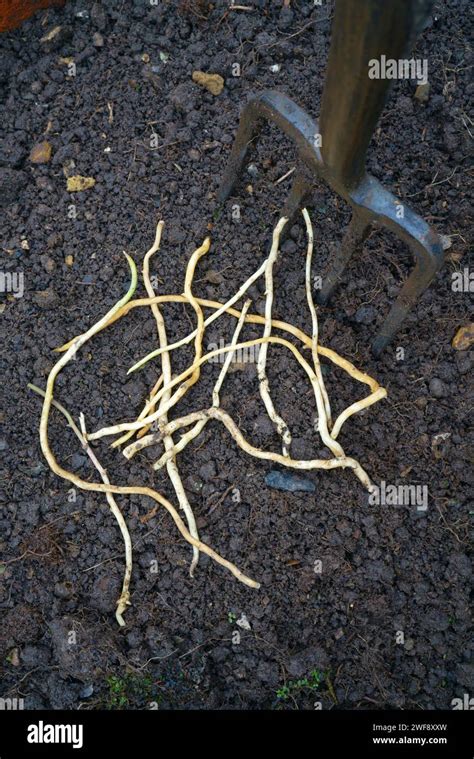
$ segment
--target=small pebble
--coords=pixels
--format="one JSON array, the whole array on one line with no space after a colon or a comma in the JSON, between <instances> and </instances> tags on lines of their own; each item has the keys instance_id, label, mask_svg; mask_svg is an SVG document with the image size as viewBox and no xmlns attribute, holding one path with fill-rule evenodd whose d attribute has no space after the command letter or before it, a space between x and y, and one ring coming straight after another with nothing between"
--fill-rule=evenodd
<instances>
[{"instance_id":1,"label":"small pebble","mask_svg":"<svg viewBox=\"0 0 474 759\"><path fill-rule=\"evenodd\" d=\"M211 269L209 269L206 273L205 277L207 281L211 283L216 285L221 284L224 280L224 276L219 272L215 270Z\"/></svg>"},{"instance_id":2,"label":"small pebble","mask_svg":"<svg viewBox=\"0 0 474 759\"><path fill-rule=\"evenodd\" d=\"M256 177L258 174L258 169L256 165L257 164L251 163L247 168L247 173L254 177Z\"/></svg>"},{"instance_id":3,"label":"small pebble","mask_svg":"<svg viewBox=\"0 0 474 759\"><path fill-rule=\"evenodd\" d=\"M315 492L316 489L314 484L310 480L296 476L288 472L281 472L277 470L272 470L265 476L265 483L271 488L285 491L294 492L300 491L307 492Z\"/></svg>"},{"instance_id":4,"label":"small pebble","mask_svg":"<svg viewBox=\"0 0 474 759\"><path fill-rule=\"evenodd\" d=\"M427 102L429 98L430 87L430 83L424 83L418 85L415 92L415 99L421 102Z\"/></svg>"},{"instance_id":5,"label":"small pebble","mask_svg":"<svg viewBox=\"0 0 474 759\"><path fill-rule=\"evenodd\" d=\"M197 475L191 475L186 478L185 483L185 487L191 492L196 494L200 494L202 490L203 486L203 482Z\"/></svg>"},{"instance_id":6,"label":"small pebble","mask_svg":"<svg viewBox=\"0 0 474 759\"><path fill-rule=\"evenodd\" d=\"M88 698L93 695L94 691L94 687L92 684L88 684L83 687L79 693L79 697L82 698Z\"/></svg>"},{"instance_id":7,"label":"small pebble","mask_svg":"<svg viewBox=\"0 0 474 759\"><path fill-rule=\"evenodd\" d=\"M436 378L432 378L429 384L429 390L431 395L435 398L443 398L446 394L446 388L444 384L440 379L435 377Z\"/></svg>"},{"instance_id":8,"label":"small pebble","mask_svg":"<svg viewBox=\"0 0 474 759\"><path fill-rule=\"evenodd\" d=\"M87 457L79 453L74 453L71 458L70 461L70 467L74 470L80 469L86 462L87 461Z\"/></svg>"},{"instance_id":9,"label":"small pebble","mask_svg":"<svg viewBox=\"0 0 474 759\"><path fill-rule=\"evenodd\" d=\"M283 254L291 255L297 252L297 246L293 239L288 239L282 244L281 249Z\"/></svg>"}]
</instances>

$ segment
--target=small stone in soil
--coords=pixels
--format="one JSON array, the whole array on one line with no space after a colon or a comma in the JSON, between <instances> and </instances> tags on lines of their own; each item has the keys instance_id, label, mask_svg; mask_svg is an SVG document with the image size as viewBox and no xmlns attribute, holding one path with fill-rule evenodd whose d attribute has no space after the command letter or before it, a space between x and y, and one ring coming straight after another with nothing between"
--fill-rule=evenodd
<instances>
[{"instance_id":1,"label":"small stone in soil","mask_svg":"<svg viewBox=\"0 0 474 759\"><path fill-rule=\"evenodd\" d=\"M297 246L294 240L290 239L285 241L281 247L282 253L289 255L290 255L294 254L297 250Z\"/></svg>"},{"instance_id":2,"label":"small stone in soil","mask_svg":"<svg viewBox=\"0 0 474 759\"><path fill-rule=\"evenodd\" d=\"M296 476L288 472L281 472L277 470L271 470L265 477L265 483L271 488L292 492L302 491L305 492L315 492L315 485L310 480Z\"/></svg>"},{"instance_id":3,"label":"small stone in soil","mask_svg":"<svg viewBox=\"0 0 474 759\"><path fill-rule=\"evenodd\" d=\"M224 79L218 74L210 74L200 71L194 71L192 75L193 81L209 91L215 96L219 95L222 91L224 87Z\"/></svg>"},{"instance_id":4,"label":"small stone in soil","mask_svg":"<svg viewBox=\"0 0 474 759\"><path fill-rule=\"evenodd\" d=\"M258 174L258 169L256 165L252 163L247 167L247 171L251 176L256 177Z\"/></svg>"},{"instance_id":5,"label":"small stone in soil","mask_svg":"<svg viewBox=\"0 0 474 759\"><path fill-rule=\"evenodd\" d=\"M432 378L429 385L430 394L435 398L443 398L446 394L446 387L444 383L438 378Z\"/></svg>"},{"instance_id":6,"label":"small stone in soil","mask_svg":"<svg viewBox=\"0 0 474 759\"><path fill-rule=\"evenodd\" d=\"M224 280L224 276L219 272L215 270L211 269L210 269L206 272L205 277L207 281L213 284L221 284Z\"/></svg>"},{"instance_id":7,"label":"small stone in soil","mask_svg":"<svg viewBox=\"0 0 474 759\"><path fill-rule=\"evenodd\" d=\"M51 157L52 148L50 143L46 141L42 141L34 146L31 150L29 158L30 162L37 164L41 164L48 163Z\"/></svg>"},{"instance_id":8,"label":"small stone in soil","mask_svg":"<svg viewBox=\"0 0 474 759\"><path fill-rule=\"evenodd\" d=\"M186 478L185 483L185 487L191 492L198 494L202 492L203 483L201 479L195 475L191 475Z\"/></svg>"},{"instance_id":9,"label":"small stone in soil","mask_svg":"<svg viewBox=\"0 0 474 759\"><path fill-rule=\"evenodd\" d=\"M430 87L430 83L424 83L418 85L415 92L415 99L421 102L427 102L429 98Z\"/></svg>"},{"instance_id":10,"label":"small stone in soil","mask_svg":"<svg viewBox=\"0 0 474 759\"><path fill-rule=\"evenodd\" d=\"M88 698L93 695L94 691L94 686L91 684L87 684L80 690L79 695L80 699Z\"/></svg>"},{"instance_id":11,"label":"small stone in soil","mask_svg":"<svg viewBox=\"0 0 474 759\"><path fill-rule=\"evenodd\" d=\"M83 455L78 453L74 453L71 458L70 463L70 465L73 470L74 471L81 468L86 462L87 461L87 457Z\"/></svg>"}]
</instances>

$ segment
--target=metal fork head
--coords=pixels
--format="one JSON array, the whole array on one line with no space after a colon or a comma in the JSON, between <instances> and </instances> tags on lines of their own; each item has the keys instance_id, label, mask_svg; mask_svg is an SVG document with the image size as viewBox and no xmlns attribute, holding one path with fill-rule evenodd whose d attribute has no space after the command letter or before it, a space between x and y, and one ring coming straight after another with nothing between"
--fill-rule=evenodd
<instances>
[{"instance_id":1,"label":"metal fork head","mask_svg":"<svg viewBox=\"0 0 474 759\"><path fill-rule=\"evenodd\" d=\"M389 228L410 247L415 259L415 265L371 347L377 357L391 341L407 314L443 264L445 256L440 237L424 220L393 195L365 171L365 156L372 132L383 107L390 83L386 80L370 80L367 73L367 63L383 51L393 56L401 54L417 29L430 4L430 0L394 0L389 4L383 3L384 12L378 0L337 0L328 71L322 102L321 126L290 98L275 91L264 91L253 97L243 109L237 134L218 194L218 202L223 203L231 193L244 164L249 144L260 130L262 122L269 121L281 128L296 144L298 158L296 171L289 197L281 214L291 219L310 197L317 182L323 180L352 207L352 219L318 296L320 305L328 302L352 255L360 248L373 224Z\"/></svg>"}]
</instances>

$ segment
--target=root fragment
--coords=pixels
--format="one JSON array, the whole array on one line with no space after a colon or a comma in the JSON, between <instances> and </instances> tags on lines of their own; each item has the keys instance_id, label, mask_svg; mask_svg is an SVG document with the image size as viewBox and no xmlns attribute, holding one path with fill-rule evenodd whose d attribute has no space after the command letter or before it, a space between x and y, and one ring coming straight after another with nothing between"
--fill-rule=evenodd
<instances>
[{"instance_id":1,"label":"root fragment","mask_svg":"<svg viewBox=\"0 0 474 759\"><path fill-rule=\"evenodd\" d=\"M112 512L119 526L124 541L125 553L125 570L121 594L117 602L116 615L117 622L121 626L125 626L125 622L123 618L123 614L130 603L130 594L129 590L132 570L132 545L129 531L120 509L115 500L111 492L106 492L106 498ZM87 434L85 428L85 421L82 412L80 418L81 430L79 430L72 417L62 404L53 399L51 404L55 407L64 415L69 425L78 438L82 447L89 457L102 478L103 483L110 485L110 481L106 471L99 462L95 454L87 442ZM27 387L45 398L44 391L30 383Z\"/></svg>"},{"instance_id":2,"label":"root fragment","mask_svg":"<svg viewBox=\"0 0 474 759\"><path fill-rule=\"evenodd\" d=\"M258 354L257 367L260 394L268 414L282 440L283 455L288 457L292 437L287 424L276 411L270 393L270 388L266 370L268 342L262 344ZM273 284L273 268L278 254L280 234L289 219L282 217L274 229L271 250L267 260L264 274L266 289L265 312L265 320L263 336L266 338L271 336L272 324Z\"/></svg>"},{"instance_id":3,"label":"root fragment","mask_svg":"<svg viewBox=\"0 0 474 759\"><path fill-rule=\"evenodd\" d=\"M210 248L209 237L191 255L186 271L183 294L155 295L150 278L150 259L160 248L163 221L158 222L154 243L144 257L142 275L148 297L131 300L138 284L135 263L127 256L131 272L131 282L127 293L95 324L56 350L62 354L50 372L44 392L33 386L29 387L44 396L40 425L40 442L43 453L52 471L83 490L104 493L121 531L125 548L125 569L122 591L117 603L116 618L121 627L125 624L123 615L130 602L130 586L132 567L132 545L127 526L113 495L141 495L151 498L167 510L183 538L194 548L190 572L192 577L200 552L207 554L247 586L257 589L260 585L200 540L193 511L186 494L177 466L177 457L192 440L196 439L210 421L218 421L224 426L238 447L250 456L297 470L319 470L350 469L368 491L374 489L369 476L357 460L347 455L337 439L344 424L352 416L386 396L386 391L372 378L330 349L319 344L318 320L311 289L311 270L314 240L311 220L305 208L303 214L308 238L305 271L306 296L311 318L311 336L286 321L273 318L274 283L273 271L278 252L279 238L288 219L281 218L273 231L271 251L265 261L225 303L199 298L192 292L195 270L200 259ZM150 307L156 321L159 347L135 363L128 372L134 372L156 357L161 356L161 374L137 418L104 427L91 433L86 432L84 416L80 415L80 430L69 412L53 398L55 381L59 373L88 341L134 309L140 307ZM289 424L275 411L266 370L270 345L279 345L288 349L304 371L312 389L317 412L319 436L331 454L329 458L298 460L290 456L291 436ZM282 440L282 453L259 449L247 440L230 414L220 407L220 392L236 350L260 346L257 363L259 390L267 412ZM122 450L127 460L148 446L160 444L165 450L153 466L156 471L165 466L186 524L173 504L153 488L138 485L121 486L111 483L89 442L110 436L121 435L111 444L114 449L128 441L137 432L137 438ZM102 482L89 482L63 468L56 460L51 450L48 433L51 406L57 407L65 417L99 473ZM329 399L319 357L325 357L354 379L370 387L370 394L342 411L333 424ZM200 378L202 366L211 359L225 354L224 362L212 392L211 406L170 420L167 415ZM172 344L168 344L165 319L159 306L168 303L184 303L190 305L196 317L196 330ZM203 355L203 341L206 327L225 313L238 320L230 344ZM249 313L250 300L246 301L241 310L233 307L261 275L265 278L265 316ZM177 376L172 377L171 352L194 340L194 356L191 364ZM263 334L260 338L238 342L245 323L263 325ZM295 338L312 354L309 362L289 338ZM288 337L276 336L275 330L284 331ZM172 437L179 430L182 434L176 443ZM206 319L202 309L213 309Z\"/></svg>"},{"instance_id":4,"label":"root fragment","mask_svg":"<svg viewBox=\"0 0 474 759\"><path fill-rule=\"evenodd\" d=\"M138 419L142 419L150 412L154 412L155 405L152 399L163 383L163 374L161 374L151 391L150 396L138 418ZM134 432L130 431L112 443L111 448L120 446L133 436ZM139 431L138 435L140 436L146 433L147 429L146 427Z\"/></svg>"},{"instance_id":5,"label":"root fragment","mask_svg":"<svg viewBox=\"0 0 474 759\"><path fill-rule=\"evenodd\" d=\"M247 453L257 458L269 460L287 467L302 470L346 468L351 468L367 490L371 493L373 486L367 474L355 459L343 455L330 459L321 459L299 460L293 459L287 456L270 451L263 451L251 445L245 438L229 414L220 408L212 407L206 410L194 412L184 417L174 420L163 428L162 433L165 434L176 431L182 427L192 424L197 420L209 418L221 421L241 448Z\"/></svg>"},{"instance_id":6,"label":"root fragment","mask_svg":"<svg viewBox=\"0 0 474 759\"><path fill-rule=\"evenodd\" d=\"M167 461L167 470L180 506L185 514L189 530L194 539L199 539L194 513L185 492L176 462L173 458ZM195 266L200 257L209 249L210 239L192 255L186 275L185 294L195 306L198 316L198 333L196 337L196 356L200 356L203 330L203 318L202 311L199 305L194 303L191 291L191 284ZM146 254L143 263L143 278L146 290L150 298L155 297L149 274L149 263L152 255L159 249L164 222L160 221L157 226L154 244ZM167 345L167 335L164 321L160 310L157 304L152 304L151 309L156 321L160 347L165 349ZM161 353L162 363L162 376L165 387L171 382L171 365L169 352L165 350ZM170 399L170 391L164 393L158 411L158 418L162 424L167 424L167 411L160 414L161 410ZM199 558L199 551L194 544L193 549L193 558L189 570L192 577ZM163 439L166 450L172 449L175 445L171 435L166 435ZM154 407L153 398L156 397L152 394L150 401L152 407ZM197 381L198 376L193 379Z\"/></svg>"},{"instance_id":7,"label":"root fragment","mask_svg":"<svg viewBox=\"0 0 474 759\"><path fill-rule=\"evenodd\" d=\"M328 428L332 427L331 420L331 411L330 404L323 377L318 352L318 322L316 310L312 294L311 279L311 269L314 239L313 230L308 211L305 207L302 211L306 226L308 240L305 273L305 283L307 300L312 320L312 326L311 347L314 367L323 398L326 417Z\"/></svg>"},{"instance_id":8,"label":"root fragment","mask_svg":"<svg viewBox=\"0 0 474 759\"><path fill-rule=\"evenodd\" d=\"M220 400L219 393L226 376L234 354L238 338L245 321L245 316L252 301L247 300L243 308L230 345L235 349L228 352L220 373L213 390L212 396L213 402L213 407L218 408L220 404ZM208 419L198 420L191 430L181 437L180 441L171 449L166 452L153 466L154 470L158 470L164 466L168 460L184 449L186 445L198 436L204 428ZM132 445L123 451L124 455L128 458L132 457L136 451Z\"/></svg>"}]
</instances>

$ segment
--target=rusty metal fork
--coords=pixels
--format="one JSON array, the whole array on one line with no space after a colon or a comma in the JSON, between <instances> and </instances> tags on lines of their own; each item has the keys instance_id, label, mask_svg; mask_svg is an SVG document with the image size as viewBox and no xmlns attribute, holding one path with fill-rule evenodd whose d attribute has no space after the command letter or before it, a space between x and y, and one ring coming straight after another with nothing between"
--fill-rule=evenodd
<instances>
[{"instance_id":1,"label":"rusty metal fork","mask_svg":"<svg viewBox=\"0 0 474 759\"><path fill-rule=\"evenodd\" d=\"M298 156L294 181L281 215L291 218L309 199L317 181L322 179L352 207L352 219L318 296L318 302L324 305L328 302L352 255L361 247L372 225L381 225L391 230L407 244L413 253L416 263L373 343L372 351L377 357L390 342L406 316L443 264L445 256L440 236L422 219L365 171L366 155L371 137L387 97L391 81L385 78L371 79L368 74L370 60L392 59L399 60L411 47L428 15L433 0L337 0L319 124L289 97L275 91L264 91L252 97L243 109L237 134L218 194L218 201L222 203L229 197L242 170L249 143L259 133L263 119L275 123L296 143Z\"/></svg>"}]
</instances>

